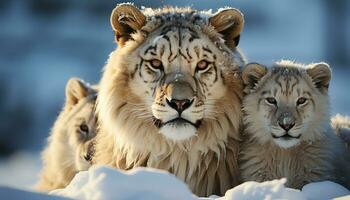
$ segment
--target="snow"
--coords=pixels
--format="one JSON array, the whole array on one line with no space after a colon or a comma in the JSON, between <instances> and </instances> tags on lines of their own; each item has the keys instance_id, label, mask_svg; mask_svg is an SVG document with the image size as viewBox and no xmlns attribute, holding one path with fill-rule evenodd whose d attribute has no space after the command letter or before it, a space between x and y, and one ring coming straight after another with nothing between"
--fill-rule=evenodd
<instances>
[{"instance_id":1,"label":"snow","mask_svg":"<svg viewBox=\"0 0 350 200\"><path fill-rule=\"evenodd\" d=\"M349 200L350 198L349 194L350 196L349 190L348 190L344 187L338 184L328 181L322 181L324 182L320 182L306 185L302 188L302 191L307 199L310 200L325 200L348 195Z\"/></svg>"},{"instance_id":2,"label":"snow","mask_svg":"<svg viewBox=\"0 0 350 200\"><path fill-rule=\"evenodd\" d=\"M0 195L1 199L63 199L67 198L93 200L102 199L107 200L111 199L115 200L144 199L160 200L164 199L177 200L179 199L184 200L252 200L268 200L277 199L292 200L296 199L301 200L315 200L332 199L343 200L350 199L350 191L338 184L328 181L313 183L304 186L301 191L285 187L286 179L274 180L261 183L255 182L246 182L227 191L224 197L213 196L206 198L202 197L198 197L192 194L186 184L179 180L173 175L167 172L161 170L146 168L138 168L127 171L123 171L103 166L93 166L87 171L78 173L67 188L52 191L50 195L37 193L33 191L32 186L37 180L37 175L41 166L39 154L27 153L20 153L6 160L0 160Z\"/></svg>"},{"instance_id":3,"label":"snow","mask_svg":"<svg viewBox=\"0 0 350 200\"><path fill-rule=\"evenodd\" d=\"M38 176L41 166L41 162L39 153L20 152L15 154L14 154L8 158L4 159L0 159L0 185L24 189L32 189L34 184L38 181Z\"/></svg>"},{"instance_id":4,"label":"snow","mask_svg":"<svg viewBox=\"0 0 350 200\"><path fill-rule=\"evenodd\" d=\"M1 199L12 200L19 199L19 200L23 199L28 200L39 200L37 199L44 200L67 200L67 198L55 196L29 191L11 188L9 187L1 187L0 185L0 195Z\"/></svg>"},{"instance_id":5,"label":"snow","mask_svg":"<svg viewBox=\"0 0 350 200\"><path fill-rule=\"evenodd\" d=\"M292 200L295 199L302 200L306 199L304 195L298 190L287 188L284 186L286 179L284 178L279 180L268 181L261 183L250 181L251 182L246 182L230 190L228 190L223 198L219 198L218 200L233 200L237 199L242 200L248 200L257 199L261 200L278 199Z\"/></svg>"},{"instance_id":6,"label":"snow","mask_svg":"<svg viewBox=\"0 0 350 200\"><path fill-rule=\"evenodd\" d=\"M106 200L111 199L118 200L137 199L152 200L156 199L163 200L161 199L176 200L180 199L183 200L192 200L196 199L185 184L177 179L175 176L163 171L149 168L139 168L128 171L125 172L106 167L99 167L93 166L88 172L80 172L72 181L70 185L63 189L53 191L51 194L60 195L76 199L82 199L93 200L102 199Z\"/></svg>"},{"instance_id":7,"label":"snow","mask_svg":"<svg viewBox=\"0 0 350 200\"><path fill-rule=\"evenodd\" d=\"M134 199L146 199L195 200L269 200L275 199L294 200L332 199L343 196L350 195L350 191L338 184L328 181L316 183L312 183L305 186L302 191L285 187L286 178L278 180L268 181L262 183L254 182L246 182L232 189L227 191L224 197L212 196L208 198L199 198L192 194L187 186L173 175L167 172L159 170L147 168L138 168L127 171L122 171L102 166L94 166L88 171L78 173L70 185L63 189L56 190L50 193L53 195L57 195L75 199L84 199L88 200L107 199L123 200Z\"/></svg>"}]
</instances>

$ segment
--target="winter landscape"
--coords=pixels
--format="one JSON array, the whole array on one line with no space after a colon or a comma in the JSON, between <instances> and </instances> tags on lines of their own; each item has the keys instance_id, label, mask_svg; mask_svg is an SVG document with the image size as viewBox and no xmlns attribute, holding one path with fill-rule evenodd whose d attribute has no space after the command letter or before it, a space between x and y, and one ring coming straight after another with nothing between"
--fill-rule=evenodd
<instances>
[{"instance_id":1,"label":"winter landscape","mask_svg":"<svg viewBox=\"0 0 350 200\"><path fill-rule=\"evenodd\" d=\"M229 190L222 197L214 196L206 198L194 196L185 184L169 173L155 169L139 168L129 171L121 171L101 166L94 166L88 171L78 173L68 187L45 194L35 192L33 186L38 180L38 175L42 165L40 156L40 152L45 145L51 127L64 101L64 87L70 77L80 77L95 84L101 76L101 72L109 53L116 47L109 22L110 12L119 1L106 3L95 0L87 2L66 0L57 2L51 0L7 1L0 1L0 77L0 199L154 199L216 199L220 200L257 199L350 199L350 191L340 185L328 181L308 184L301 191L285 187L285 179L275 180L263 183L247 182ZM287 2L265 1L263 5L253 1L240 0L236 1L223 0L216 2L208 0L199 2L194 0L186 1L177 0L169 1L146 1L138 0L133 2L138 6L159 7L166 5L180 6L191 6L197 9L210 9L214 11L222 7L229 6L238 8L245 14L246 24L239 46L249 60L268 64L281 59L290 59L305 63L323 61L331 64L333 75L330 86L331 110L332 115L339 113L350 116L350 95L348 91L350 70L350 41L349 37L350 3L345 1L334 1L326 0L305 2L301 0Z\"/></svg>"}]
</instances>

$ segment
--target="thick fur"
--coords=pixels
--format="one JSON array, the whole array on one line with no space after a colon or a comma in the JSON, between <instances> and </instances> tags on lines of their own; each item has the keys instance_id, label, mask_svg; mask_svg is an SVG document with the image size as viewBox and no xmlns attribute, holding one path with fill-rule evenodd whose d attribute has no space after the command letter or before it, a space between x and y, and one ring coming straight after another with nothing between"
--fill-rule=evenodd
<instances>
[{"instance_id":1,"label":"thick fur","mask_svg":"<svg viewBox=\"0 0 350 200\"><path fill-rule=\"evenodd\" d=\"M236 47L232 47L238 40L230 41L230 45L226 44L222 34L218 33L215 28L219 24L210 24L212 14L197 11L187 8L167 8L155 10L147 9L141 11L130 5L124 4L116 8L112 14L111 20L112 26L115 31L119 48L111 53L103 74L100 84L97 106L97 111L100 127L97 137L95 164L105 164L122 169L129 169L140 166L152 167L169 171L188 184L194 193L200 196L205 196L213 194L223 194L228 189L238 184L238 169L237 160L241 113L242 84L239 68L244 64L244 59ZM179 115L166 101L185 98L191 100L192 104L180 114L187 122L169 123ZM238 10L231 10L223 14L221 22L236 19L227 15L241 15ZM208 67L201 71L195 66L202 60L208 60ZM152 64L155 59L162 63L161 67L155 68ZM226 24L221 30L233 24L238 27L239 20ZM127 34L131 27L135 29L132 34ZM226 38L236 38L236 33ZM127 20L134 17L138 19ZM126 23L130 26L125 28ZM121 22L116 20L126 20Z\"/></svg>"},{"instance_id":2,"label":"thick fur","mask_svg":"<svg viewBox=\"0 0 350 200\"><path fill-rule=\"evenodd\" d=\"M305 65L297 64L290 61L283 61L275 64L270 70L258 64L249 64L243 70L243 78L246 85L245 89L246 95L243 101L243 107L244 115L243 119L245 128L243 144L241 148L240 161L240 167L243 181L265 181L283 177L287 177L287 186L300 189L304 185L311 182L326 180L331 180L347 185L350 173L346 158L345 149L340 140L333 132L329 125L329 108L328 87L331 75L330 68L324 63ZM286 131L280 124L288 121L295 126ZM302 99L299 104L299 98L306 98L305 103ZM271 101L270 98L274 98L276 102Z\"/></svg>"},{"instance_id":3,"label":"thick fur","mask_svg":"<svg viewBox=\"0 0 350 200\"><path fill-rule=\"evenodd\" d=\"M331 125L335 132L344 142L347 148L350 148L350 118L347 116L343 116L339 114L337 114L331 118Z\"/></svg>"},{"instance_id":4,"label":"thick fur","mask_svg":"<svg viewBox=\"0 0 350 200\"><path fill-rule=\"evenodd\" d=\"M74 78L67 83L66 92L66 102L63 109L55 122L48 140L48 144L42 153L43 164L43 168L40 174L40 179L37 185L37 189L41 191L49 191L67 186L78 171L87 170L91 164L91 158L93 151L93 139L96 134L96 119L94 113L95 103L97 91L90 86L78 79Z\"/></svg>"}]
</instances>

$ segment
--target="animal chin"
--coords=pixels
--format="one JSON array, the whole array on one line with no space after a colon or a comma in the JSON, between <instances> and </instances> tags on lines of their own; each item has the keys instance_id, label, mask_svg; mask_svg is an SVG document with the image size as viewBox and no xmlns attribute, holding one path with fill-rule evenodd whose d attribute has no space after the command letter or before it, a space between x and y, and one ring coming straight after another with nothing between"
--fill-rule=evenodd
<instances>
[{"instance_id":1,"label":"animal chin","mask_svg":"<svg viewBox=\"0 0 350 200\"><path fill-rule=\"evenodd\" d=\"M272 134L272 137L275 139L283 139L285 140L298 139L301 137L301 134L297 135L298 136L293 136L288 133L284 133L286 134L279 136L274 135L276 134Z\"/></svg>"},{"instance_id":2,"label":"animal chin","mask_svg":"<svg viewBox=\"0 0 350 200\"><path fill-rule=\"evenodd\" d=\"M171 125L177 127L185 126L190 125L196 128L197 129L199 128L201 124L201 120L198 120L194 123L186 119L179 117L177 118L175 118L164 123L159 119L154 118L154 123L157 128L161 128L166 125Z\"/></svg>"},{"instance_id":3,"label":"animal chin","mask_svg":"<svg viewBox=\"0 0 350 200\"><path fill-rule=\"evenodd\" d=\"M299 144L300 140L301 134L297 136L293 136L287 133L284 133L286 134L279 136L275 136L277 135L272 134L273 139L274 137L274 142L279 146L282 148L286 149L294 146L298 144Z\"/></svg>"},{"instance_id":4,"label":"animal chin","mask_svg":"<svg viewBox=\"0 0 350 200\"><path fill-rule=\"evenodd\" d=\"M196 123L193 123L185 119L181 118L175 118L175 119L167 121L168 122L163 123L159 120L155 120L155 125L159 128L159 132L167 138L174 141L182 141L190 138L196 135L198 127L200 126L201 122L199 119Z\"/></svg>"}]
</instances>

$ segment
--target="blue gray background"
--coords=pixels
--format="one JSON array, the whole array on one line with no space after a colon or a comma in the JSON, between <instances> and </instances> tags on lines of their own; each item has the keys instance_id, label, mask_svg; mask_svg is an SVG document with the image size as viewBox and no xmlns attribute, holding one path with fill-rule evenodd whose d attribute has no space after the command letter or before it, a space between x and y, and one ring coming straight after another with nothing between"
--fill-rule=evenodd
<instances>
[{"instance_id":1,"label":"blue gray background","mask_svg":"<svg viewBox=\"0 0 350 200\"><path fill-rule=\"evenodd\" d=\"M18 151L39 151L45 144L45 140L56 117L64 101L64 88L67 80L74 76L80 77L89 82L95 83L100 79L102 69L109 53L116 47L109 23L109 18L112 8L123 1L79 0L0 0L0 155L6 156ZM350 114L350 109L348 105L350 98L349 90L350 60L350 2L343 0L312 0L308 1L298 0L291 1L259 0L188 0L184 1L176 0L155 0L145 1L139 0L134 2L136 6L157 7L166 5L185 6L191 6L198 9L211 9L215 11L219 8L227 6L239 8L244 14L246 22L239 46L250 61L268 64L281 59L290 59L303 63L323 61L330 63L334 74L331 86L332 113Z\"/></svg>"}]
</instances>

